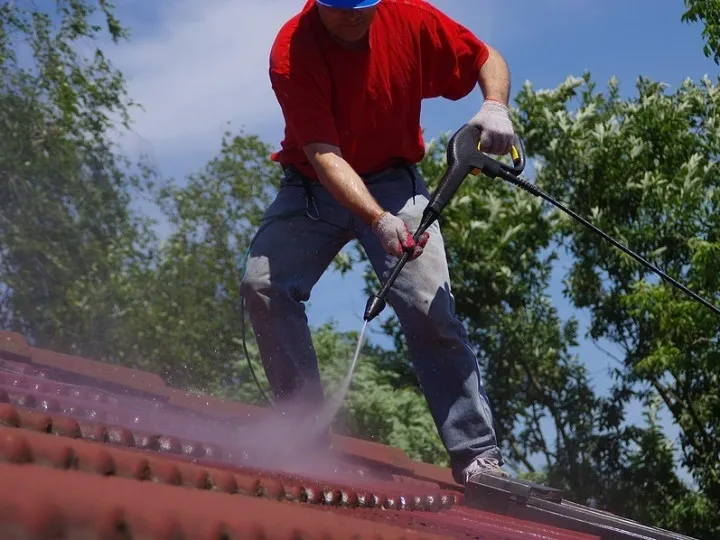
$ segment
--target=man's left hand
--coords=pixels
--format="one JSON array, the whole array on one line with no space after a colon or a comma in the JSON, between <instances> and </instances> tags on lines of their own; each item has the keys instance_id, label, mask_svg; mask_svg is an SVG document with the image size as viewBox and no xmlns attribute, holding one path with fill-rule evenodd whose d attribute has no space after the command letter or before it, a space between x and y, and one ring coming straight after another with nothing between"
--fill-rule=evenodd
<instances>
[{"instance_id":1,"label":"man's left hand","mask_svg":"<svg viewBox=\"0 0 720 540\"><path fill-rule=\"evenodd\" d=\"M481 132L481 150L487 153L497 155L505 155L509 153L514 140L514 131L512 123L509 117L507 106L503 103L493 100L485 100L480 110L467 124L478 128Z\"/></svg>"}]
</instances>

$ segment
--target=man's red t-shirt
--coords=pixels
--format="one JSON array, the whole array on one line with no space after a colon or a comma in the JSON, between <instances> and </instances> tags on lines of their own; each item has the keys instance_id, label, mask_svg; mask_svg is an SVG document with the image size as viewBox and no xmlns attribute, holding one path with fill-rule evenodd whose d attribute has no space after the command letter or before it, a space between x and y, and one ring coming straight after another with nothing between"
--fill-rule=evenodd
<instances>
[{"instance_id":1,"label":"man's red t-shirt","mask_svg":"<svg viewBox=\"0 0 720 540\"><path fill-rule=\"evenodd\" d=\"M284 116L286 127L280 151L272 154L271 159L283 165L293 165L310 178L318 178L302 150L305 145L316 142L338 146L345 160L361 175L373 173L398 163L417 163L423 159L425 150L420 123L421 100L436 97L458 100L468 95L478 83L479 70L489 56L487 46L467 29L424 0L381 0L370 28L369 47L362 50L349 50L337 44L331 37L320 20L314 0L308 0L302 11L284 24L276 38L270 54L270 80Z\"/></svg>"}]
</instances>

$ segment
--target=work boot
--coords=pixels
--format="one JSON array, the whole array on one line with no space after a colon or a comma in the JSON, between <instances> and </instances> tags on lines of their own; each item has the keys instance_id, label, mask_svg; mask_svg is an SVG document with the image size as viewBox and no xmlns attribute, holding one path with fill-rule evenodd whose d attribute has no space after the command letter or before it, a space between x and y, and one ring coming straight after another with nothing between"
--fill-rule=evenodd
<instances>
[{"instance_id":1,"label":"work boot","mask_svg":"<svg viewBox=\"0 0 720 540\"><path fill-rule=\"evenodd\" d=\"M504 478L509 478L509 475L502 469L498 460L494 458L486 457L478 457L469 464L462 472L462 485L466 484L470 481L483 474Z\"/></svg>"}]
</instances>

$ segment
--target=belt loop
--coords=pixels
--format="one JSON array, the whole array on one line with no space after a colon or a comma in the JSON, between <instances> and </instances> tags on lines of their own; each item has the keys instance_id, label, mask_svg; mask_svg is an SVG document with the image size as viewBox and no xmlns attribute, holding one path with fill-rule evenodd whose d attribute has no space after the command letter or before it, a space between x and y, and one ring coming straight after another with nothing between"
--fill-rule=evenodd
<instances>
[{"instance_id":1,"label":"belt loop","mask_svg":"<svg viewBox=\"0 0 720 540\"><path fill-rule=\"evenodd\" d=\"M417 179L413 165L404 165L403 169L404 168L408 173L410 177L412 188L412 194L413 204L415 204L415 199L417 192Z\"/></svg>"},{"instance_id":2,"label":"belt loop","mask_svg":"<svg viewBox=\"0 0 720 540\"><path fill-rule=\"evenodd\" d=\"M286 175L291 175L299 177L301 179L303 187L305 191L306 205L306 216L315 221L320 221L319 211L317 206L312 188L312 184L309 178L308 178L293 165L288 165L282 168ZM314 214L310 212L314 210Z\"/></svg>"},{"instance_id":3,"label":"belt loop","mask_svg":"<svg viewBox=\"0 0 720 540\"><path fill-rule=\"evenodd\" d=\"M319 212L314 195L312 188L312 184L310 180L305 175L301 174L300 175L306 195L306 215L311 219L315 221L319 221L320 217ZM311 212L311 206L314 211L314 216Z\"/></svg>"}]
</instances>

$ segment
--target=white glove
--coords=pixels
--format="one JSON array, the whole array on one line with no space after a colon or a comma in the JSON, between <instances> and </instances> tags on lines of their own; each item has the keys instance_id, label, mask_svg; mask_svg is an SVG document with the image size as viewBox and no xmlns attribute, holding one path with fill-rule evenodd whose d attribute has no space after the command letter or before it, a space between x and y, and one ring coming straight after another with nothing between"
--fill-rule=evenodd
<instances>
[{"instance_id":1,"label":"white glove","mask_svg":"<svg viewBox=\"0 0 720 540\"><path fill-rule=\"evenodd\" d=\"M388 212L384 212L373 222L372 227L373 232L378 236L386 252L399 258L402 257L404 251L410 251L411 253L409 260L414 260L422 254L423 250L429 239L429 233L426 232L422 234L418 242L415 242L412 234L402 219Z\"/></svg>"},{"instance_id":2,"label":"white glove","mask_svg":"<svg viewBox=\"0 0 720 540\"><path fill-rule=\"evenodd\" d=\"M503 103L492 100L485 100L480 110L468 123L468 124L478 128L481 132L481 150L489 154L500 155L505 155L509 153L514 140L514 129L508 113L508 109Z\"/></svg>"}]
</instances>

